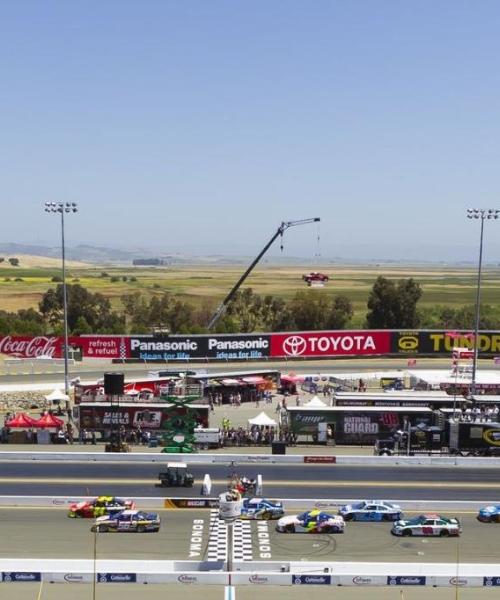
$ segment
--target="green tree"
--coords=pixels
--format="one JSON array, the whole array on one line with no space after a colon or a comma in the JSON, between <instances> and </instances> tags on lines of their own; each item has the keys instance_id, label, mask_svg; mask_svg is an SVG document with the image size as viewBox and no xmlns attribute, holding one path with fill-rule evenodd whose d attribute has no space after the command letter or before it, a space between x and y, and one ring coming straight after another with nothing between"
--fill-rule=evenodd
<instances>
[{"instance_id":1,"label":"green tree","mask_svg":"<svg viewBox=\"0 0 500 600\"><path fill-rule=\"evenodd\" d=\"M78 320L82 317L93 333L123 333L125 329L125 318L112 311L110 300L99 293L93 294L79 284L67 285L67 315L69 332L73 332L76 328ZM39 309L45 321L53 327L53 328L63 321L63 285L58 285L55 290L50 288L43 296L39 304Z\"/></svg>"},{"instance_id":2,"label":"green tree","mask_svg":"<svg viewBox=\"0 0 500 600\"><path fill-rule=\"evenodd\" d=\"M327 317L330 311L331 305L330 301L327 295L317 290L310 290L297 292L288 305L295 327L300 330L318 330L326 328Z\"/></svg>"},{"instance_id":3,"label":"green tree","mask_svg":"<svg viewBox=\"0 0 500 600\"><path fill-rule=\"evenodd\" d=\"M227 317L232 318L239 326L239 332L246 333L254 331L260 323L261 319L262 301L261 297L253 292L252 288L246 288L242 290L238 290L229 304L226 311ZM226 324L230 324L230 320L226 320Z\"/></svg>"},{"instance_id":4,"label":"green tree","mask_svg":"<svg viewBox=\"0 0 500 600\"><path fill-rule=\"evenodd\" d=\"M73 332L74 335L78 335L91 334L93 333L91 328L84 317L80 316L77 320Z\"/></svg>"},{"instance_id":5,"label":"green tree","mask_svg":"<svg viewBox=\"0 0 500 600\"><path fill-rule=\"evenodd\" d=\"M140 292L135 292L135 293L122 296L121 300L123 305L125 314L128 319L129 327L130 332L134 334L144 333L150 331L149 308L148 304Z\"/></svg>"},{"instance_id":6,"label":"green tree","mask_svg":"<svg viewBox=\"0 0 500 600\"><path fill-rule=\"evenodd\" d=\"M398 317L399 323L399 327L410 329L418 327L419 323L417 309L417 304L422 295L422 291L421 286L412 278L400 280L397 286L397 296L399 304L399 313Z\"/></svg>"},{"instance_id":7,"label":"green tree","mask_svg":"<svg viewBox=\"0 0 500 600\"><path fill-rule=\"evenodd\" d=\"M194 309L192 305L186 302L178 300L175 300L172 304L169 311L169 319L170 329L172 333L190 333L193 324Z\"/></svg>"},{"instance_id":8,"label":"green tree","mask_svg":"<svg viewBox=\"0 0 500 600\"><path fill-rule=\"evenodd\" d=\"M417 303L422 294L421 286L412 279L401 280L396 284L380 275L376 280L370 293L367 305L369 311L367 315L367 324L370 329L413 328L418 327Z\"/></svg>"},{"instance_id":9,"label":"green tree","mask_svg":"<svg viewBox=\"0 0 500 600\"><path fill-rule=\"evenodd\" d=\"M326 328L331 329L345 329L352 319L354 312L351 301L345 296L340 295L334 297L329 313L326 319Z\"/></svg>"}]
</instances>

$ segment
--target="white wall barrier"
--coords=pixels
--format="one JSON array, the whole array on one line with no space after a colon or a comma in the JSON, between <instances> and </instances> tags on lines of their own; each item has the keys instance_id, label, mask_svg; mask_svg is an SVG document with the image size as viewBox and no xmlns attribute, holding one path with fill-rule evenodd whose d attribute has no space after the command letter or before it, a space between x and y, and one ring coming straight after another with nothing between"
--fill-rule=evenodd
<instances>
[{"instance_id":1,"label":"white wall barrier","mask_svg":"<svg viewBox=\"0 0 500 600\"><path fill-rule=\"evenodd\" d=\"M0 573L0 582L6 584L42 582L53 583L88 584L95 580L97 584L172 584L195 585L239 585L260 586L264 585L281 586L311 585L346 586L356 587L395 586L401 587L409 586L446 587L463 588L500 586L500 577L488 575L463 576L459 575L409 575L399 574L361 575L352 573L339 575L328 572L303 571L282 573L260 572L236 572L228 573L224 571L210 572L195 571L177 572L142 572L118 570L98 570L94 573L77 569L70 571L4 571Z\"/></svg>"},{"instance_id":2,"label":"white wall barrier","mask_svg":"<svg viewBox=\"0 0 500 600\"><path fill-rule=\"evenodd\" d=\"M15 507L43 507L68 508L71 504L93 499L96 497L58 496L7 496L0 496L0 506ZM176 508L195 509L212 508L217 498L158 497L132 497L138 507L158 510L166 508ZM443 501L425 500L388 500L401 506L402 510L417 511L474 511L486 503L479 501L457 501L447 500ZM337 510L340 506L358 501L360 499L282 499L285 510L295 510L304 509L312 506L323 510Z\"/></svg>"},{"instance_id":3,"label":"white wall barrier","mask_svg":"<svg viewBox=\"0 0 500 600\"><path fill-rule=\"evenodd\" d=\"M201 494L203 496L210 496L212 488L212 484L211 479L209 474L205 474L202 485Z\"/></svg>"},{"instance_id":4,"label":"white wall barrier","mask_svg":"<svg viewBox=\"0 0 500 600\"><path fill-rule=\"evenodd\" d=\"M239 464L299 464L310 463L330 465L334 468L335 464L353 466L400 466L404 467L419 466L427 466L500 468L500 457L406 456L327 455L282 455L260 454L180 454L153 453L147 452L122 454L118 453L92 452L48 452L0 451L0 461L30 461L58 462L62 461L83 462L157 463L164 464L174 461L179 461L191 464L217 464L228 465L232 463Z\"/></svg>"}]
</instances>

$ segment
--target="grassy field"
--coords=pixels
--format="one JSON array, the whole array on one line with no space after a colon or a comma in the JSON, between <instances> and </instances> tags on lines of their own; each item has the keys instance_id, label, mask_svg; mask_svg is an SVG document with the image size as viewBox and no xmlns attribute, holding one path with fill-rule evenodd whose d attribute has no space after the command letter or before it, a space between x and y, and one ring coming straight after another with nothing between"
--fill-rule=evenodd
<instances>
[{"instance_id":1,"label":"grassy field","mask_svg":"<svg viewBox=\"0 0 500 600\"><path fill-rule=\"evenodd\" d=\"M99 292L110 298L114 308L119 310L121 306L120 296L138 291L146 296L159 295L166 291L198 305L208 300L215 304L222 299L244 270L246 265L222 266L218 265L174 266L155 268L133 267L98 267L73 264L67 268L68 283L79 283L93 292ZM438 305L446 305L454 308L475 302L477 272L475 267L405 266L381 265L364 267L331 265L321 267L322 272L329 274L330 281L323 290L314 291L333 295L344 294L354 303L356 325L365 317L367 297L378 274L393 279L413 277L423 287L423 296L418 305L422 308ZM49 288L58 285L50 280L61 275L60 270L53 265L24 267L23 262L19 268L5 267L0 268L0 309L14 311L21 308L36 307L44 292ZM290 298L298 291L308 289L302 280L302 274L311 271L311 266L259 266L248 279L245 286L251 287L258 293ZM497 306L500 295L500 268L487 267L483 270L482 287L482 302ZM131 276L137 280L130 281Z\"/></svg>"}]
</instances>

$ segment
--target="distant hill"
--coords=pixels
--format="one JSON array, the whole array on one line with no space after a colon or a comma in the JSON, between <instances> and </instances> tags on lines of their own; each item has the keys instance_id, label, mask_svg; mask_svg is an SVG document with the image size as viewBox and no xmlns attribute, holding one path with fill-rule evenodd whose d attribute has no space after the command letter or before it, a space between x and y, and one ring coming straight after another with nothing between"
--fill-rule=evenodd
<instances>
[{"instance_id":1,"label":"distant hill","mask_svg":"<svg viewBox=\"0 0 500 600\"><path fill-rule=\"evenodd\" d=\"M66 246L66 258L69 260L86 263L98 263L96 264L119 262L130 262L137 256L136 252L104 247L99 247L88 245L79 245L74 247ZM52 247L13 243L4 243L0 245L0 256L7 257L25 255L60 259L61 255L61 246Z\"/></svg>"},{"instance_id":2,"label":"distant hill","mask_svg":"<svg viewBox=\"0 0 500 600\"><path fill-rule=\"evenodd\" d=\"M12 253L6 254L0 251L0 255L6 259L0 263L0 269L9 269L13 271L29 268L46 268L48 269L61 268L61 258L54 258L43 256L38 256L27 254ZM71 260L67 260L66 264L68 268L84 268L90 266L87 264L89 263ZM8 258L16 258L20 261L18 266L13 266L8 262Z\"/></svg>"}]
</instances>

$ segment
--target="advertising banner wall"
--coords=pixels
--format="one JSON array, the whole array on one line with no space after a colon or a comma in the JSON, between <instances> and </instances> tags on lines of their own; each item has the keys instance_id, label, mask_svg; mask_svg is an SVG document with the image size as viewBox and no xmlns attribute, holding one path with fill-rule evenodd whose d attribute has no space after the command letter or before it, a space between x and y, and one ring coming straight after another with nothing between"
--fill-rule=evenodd
<instances>
[{"instance_id":1,"label":"advertising banner wall","mask_svg":"<svg viewBox=\"0 0 500 600\"><path fill-rule=\"evenodd\" d=\"M416 355L420 354L435 355L446 355L450 356L454 347L468 348L471 349L474 347L474 336L469 332L457 332L416 330L418 331L395 331L391 333L392 340L390 353L399 354ZM500 332L496 331L481 331L478 336L478 343L479 353L481 357L492 357L500 352Z\"/></svg>"},{"instance_id":2,"label":"advertising banner wall","mask_svg":"<svg viewBox=\"0 0 500 600\"><path fill-rule=\"evenodd\" d=\"M131 406L116 406L91 404L80 404L80 428L103 430L110 429L113 425L122 426L126 429L138 428L152 430L163 429L168 419L174 419L176 415L181 416L186 415L186 409L181 407L173 409L169 406L155 404ZM191 406L191 410L195 410L195 418L198 424L203 427L208 427L208 407L203 406L195 407Z\"/></svg>"},{"instance_id":3,"label":"advertising banner wall","mask_svg":"<svg viewBox=\"0 0 500 600\"><path fill-rule=\"evenodd\" d=\"M45 357L58 358L62 357L62 338L55 336L0 336L0 354L4 354L13 358L28 359L35 359L43 356Z\"/></svg>"},{"instance_id":4,"label":"advertising banner wall","mask_svg":"<svg viewBox=\"0 0 500 600\"><path fill-rule=\"evenodd\" d=\"M281 334L272 334L270 357L300 357L325 356L355 356L382 355L390 352L391 340L389 331L320 331L316 332Z\"/></svg>"},{"instance_id":5,"label":"advertising banner wall","mask_svg":"<svg viewBox=\"0 0 500 600\"><path fill-rule=\"evenodd\" d=\"M130 357L130 347L129 338L125 336L90 336L86 337L76 336L71 336L69 339L70 346L81 349L82 355L86 358L104 358L115 359L120 358L124 359ZM62 339L61 341L61 354L62 352Z\"/></svg>"},{"instance_id":6,"label":"advertising banner wall","mask_svg":"<svg viewBox=\"0 0 500 600\"><path fill-rule=\"evenodd\" d=\"M130 358L145 360L183 360L208 358L218 360L259 359L269 357L270 335L254 335L220 335L198 336L169 336L164 338L152 337L133 337L129 338Z\"/></svg>"},{"instance_id":7,"label":"advertising banner wall","mask_svg":"<svg viewBox=\"0 0 500 600\"><path fill-rule=\"evenodd\" d=\"M419 423L429 425L433 414L429 409L423 408L421 414L413 412L407 415L403 412L382 408L376 412L348 411L348 410L336 412L317 410L313 411L309 409L289 411L290 425L292 431L298 435L317 435L319 423L327 423L331 426L336 442L340 444L372 444L380 437L386 437L396 431L405 427L405 421L409 420L413 425Z\"/></svg>"},{"instance_id":8,"label":"advertising banner wall","mask_svg":"<svg viewBox=\"0 0 500 600\"><path fill-rule=\"evenodd\" d=\"M451 356L454 347L473 348L474 338L470 332L455 332L423 330L407 331L371 330L326 331L231 335L176 335L160 337L146 336L114 336L98 335L69 337L70 348L79 349L84 358L135 359L146 361L160 361L202 359L215 360L257 360L271 357L282 358L309 358L316 357L397 355L416 356L420 355ZM22 359L53 358L63 358L64 340L62 336L8 336L0 336L0 354ZM478 337L480 358L493 358L500 354L500 331L481 331Z\"/></svg>"}]
</instances>

